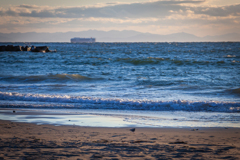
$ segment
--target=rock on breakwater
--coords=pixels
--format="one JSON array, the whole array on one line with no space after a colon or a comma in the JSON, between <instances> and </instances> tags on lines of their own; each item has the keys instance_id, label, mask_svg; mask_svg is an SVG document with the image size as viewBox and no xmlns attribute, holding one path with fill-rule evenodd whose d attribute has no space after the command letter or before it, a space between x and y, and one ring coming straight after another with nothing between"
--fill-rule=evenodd
<instances>
[{"instance_id":1,"label":"rock on breakwater","mask_svg":"<svg viewBox=\"0 0 240 160\"><path fill-rule=\"evenodd\" d=\"M56 52L56 50L49 50L48 46L30 46L32 47L26 46L21 46L17 45L19 46L7 45L4 45L0 46L0 51L4 52L5 51L24 51L39 52Z\"/></svg>"}]
</instances>

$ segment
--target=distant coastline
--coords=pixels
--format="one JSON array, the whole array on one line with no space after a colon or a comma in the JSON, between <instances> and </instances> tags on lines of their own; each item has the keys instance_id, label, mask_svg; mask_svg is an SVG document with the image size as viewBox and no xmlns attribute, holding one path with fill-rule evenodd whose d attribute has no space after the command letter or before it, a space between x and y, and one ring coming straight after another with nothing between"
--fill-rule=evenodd
<instances>
[{"instance_id":1,"label":"distant coastline","mask_svg":"<svg viewBox=\"0 0 240 160\"><path fill-rule=\"evenodd\" d=\"M154 34L148 33L144 33L131 30L116 31L116 30L109 31L87 30L89 31L73 32L68 32L46 33L29 32L23 33L0 33L0 42L56 42L69 42L70 39L74 37L95 37L100 42L240 42L240 34L236 33L232 33L221 35L215 36L211 36L199 37L192 34L186 33L184 32L165 35Z\"/></svg>"}]
</instances>

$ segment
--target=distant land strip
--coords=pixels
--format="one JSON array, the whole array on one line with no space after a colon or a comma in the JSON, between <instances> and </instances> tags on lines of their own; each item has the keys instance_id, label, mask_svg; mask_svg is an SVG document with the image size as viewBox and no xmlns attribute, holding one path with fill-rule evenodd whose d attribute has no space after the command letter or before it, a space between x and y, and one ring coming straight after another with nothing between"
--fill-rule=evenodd
<instances>
[{"instance_id":1,"label":"distant land strip","mask_svg":"<svg viewBox=\"0 0 240 160\"><path fill-rule=\"evenodd\" d=\"M93 30L87 30L89 31L73 32L67 32L45 33L30 32L22 33L0 33L0 42L70 42L70 39L76 37L86 38L87 37L95 37L97 42L224 42L229 41L236 42L240 42L240 34L236 33L232 33L215 36L211 36L199 37L192 34L186 33L184 32L165 35L154 34L148 33L143 33L131 30L116 31L116 30L107 31Z\"/></svg>"}]
</instances>

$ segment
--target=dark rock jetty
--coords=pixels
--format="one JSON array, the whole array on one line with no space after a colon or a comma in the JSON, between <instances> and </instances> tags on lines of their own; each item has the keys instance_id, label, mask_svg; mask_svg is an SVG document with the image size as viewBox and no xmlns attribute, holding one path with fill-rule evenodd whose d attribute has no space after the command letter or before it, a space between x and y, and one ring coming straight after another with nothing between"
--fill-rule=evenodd
<instances>
[{"instance_id":1,"label":"dark rock jetty","mask_svg":"<svg viewBox=\"0 0 240 160\"><path fill-rule=\"evenodd\" d=\"M4 45L2 46L0 46L0 52L3 51L1 52L6 51L24 51L39 52L56 52L56 50L48 50L50 49L46 46L30 46L32 47L26 46L20 46L6 45L8 46Z\"/></svg>"}]
</instances>

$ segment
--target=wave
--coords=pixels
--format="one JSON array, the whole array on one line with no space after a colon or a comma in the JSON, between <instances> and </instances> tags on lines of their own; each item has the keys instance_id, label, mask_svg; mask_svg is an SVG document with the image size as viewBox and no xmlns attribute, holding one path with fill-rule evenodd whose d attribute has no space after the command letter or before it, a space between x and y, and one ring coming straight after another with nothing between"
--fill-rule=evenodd
<instances>
[{"instance_id":1,"label":"wave","mask_svg":"<svg viewBox=\"0 0 240 160\"><path fill-rule=\"evenodd\" d=\"M47 82L64 81L77 81L96 80L101 78L91 78L77 74L58 74L52 75L54 74L50 74L48 75L41 75L23 76L0 76L0 80L3 81L8 81L13 82L11 81L24 82L43 82L43 81Z\"/></svg>"},{"instance_id":2,"label":"wave","mask_svg":"<svg viewBox=\"0 0 240 160\"><path fill-rule=\"evenodd\" d=\"M115 61L119 62L128 63L135 65L140 65L159 64L165 62L171 63L179 66L182 65L196 65L194 64L201 65L217 65L226 63L226 62L221 60L217 61L204 61L191 59L191 60L186 59L184 60L178 59L164 58L152 57L149 57L145 58L119 58ZM235 62L237 62L236 60Z\"/></svg>"},{"instance_id":3,"label":"wave","mask_svg":"<svg viewBox=\"0 0 240 160\"><path fill-rule=\"evenodd\" d=\"M8 101L17 102L32 102L36 105L21 105L20 104L11 105L0 103L1 108L15 107L28 108L34 107L45 108L61 108L84 109L106 109L129 110L146 110L167 111L197 111L220 112L240 112L240 103L234 102L207 101L187 101L183 100L165 101L138 100L126 99L102 98L87 97L81 96L59 95L35 94L29 94L31 93L26 94L13 92L0 92L0 100L3 102L10 102ZM49 105L49 103L56 103L59 105ZM42 102L47 102L47 105L41 105Z\"/></svg>"},{"instance_id":4,"label":"wave","mask_svg":"<svg viewBox=\"0 0 240 160\"><path fill-rule=\"evenodd\" d=\"M240 95L240 88L235 89L227 90L228 92L238 95Z\"/></svg>"},{"instance_id":5,"label":"wave","mask_svg":"<svg viewBox=\"0 0 240 160\"><path fill-rule=\"evenodd\" d=\"M146 58L139 59L135 58L118 58L117 61L120 62L129 63L135 65L142 65L153 64L157 64L164 60L164 58L155 58L150 57Z\"/></svg>"},{"instance_id":6,"label":"wave","mask_svg":"<svg viewBox=\"0 0 240 160\"><path fill-rule=\"evenodd\" d=\"M178 82L174 81L169 81L165 80L159 81L161 80L149 80L144 77L141 79L139 78L136 82L137 85L152 86L170 86L176 84L176 83L179 84L179 80Z\"/></svg>"}]
</instances>

